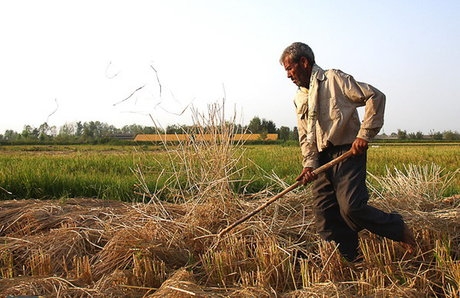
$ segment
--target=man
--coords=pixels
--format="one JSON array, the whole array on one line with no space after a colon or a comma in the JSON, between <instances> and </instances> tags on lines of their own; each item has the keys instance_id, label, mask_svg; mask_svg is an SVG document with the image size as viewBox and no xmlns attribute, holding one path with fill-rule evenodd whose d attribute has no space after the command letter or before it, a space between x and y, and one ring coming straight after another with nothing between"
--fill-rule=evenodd
<instances>
[{"instance_id":1,"label":"man","mask_svg":"<svg viewBox=\"0 0 460 298\"><path fill-rule=\"evenodd\" d=\"M355 81L353 77L339 70L324 70L315 64L315 57L310 47L303 43L295 42L284 50L279 62L284 66L288 77L299 87L294 100L297 115L299 138L303 160L303 169L297 180L304 184L313 181L312 191L314 196L314 213L319 234L325 241L334 241L343 257L349 261L355 261L358 257L358 232L364 229L381 236L400 242L411 254L416 245L413 235L399 214L384 212L367 204L369 197L366 185L366 164L368 143L379 131L382 126L385 103L385 95L371 85ZM319 175L313 174L313 170L351 149L353 156ZM361 106L365 107L364 117L361 124L356 110Z\"/></svg>"}]
</instances>

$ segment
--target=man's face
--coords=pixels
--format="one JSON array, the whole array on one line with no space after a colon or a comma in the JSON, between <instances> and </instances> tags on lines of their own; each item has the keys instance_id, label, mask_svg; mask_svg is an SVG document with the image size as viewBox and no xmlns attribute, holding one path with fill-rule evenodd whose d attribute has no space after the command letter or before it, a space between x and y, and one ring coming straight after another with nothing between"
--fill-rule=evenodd
<instances>
[{"instance_id":1,"label":"man's face","mask_svg":"<svg viewBox=\"0 0 460 298\"><path fill-rule=\"evenodd\" d=\"M302 87L309 88L310 78L311 72L311 68L309 65L308 61L305 57L301 57L301 58L298 62L294 62L288 57L286 57L283 62L283 65L287 73L287 77L292 80L295 85Z\"/></svg>"}]
</instances>

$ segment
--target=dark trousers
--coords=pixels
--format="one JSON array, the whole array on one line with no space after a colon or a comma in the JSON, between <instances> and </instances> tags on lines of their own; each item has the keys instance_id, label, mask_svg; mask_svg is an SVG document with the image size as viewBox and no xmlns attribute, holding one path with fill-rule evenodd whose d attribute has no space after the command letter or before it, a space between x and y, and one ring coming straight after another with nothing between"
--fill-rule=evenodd
<instances>
[{"instance_id":1,"label":"dark trousers","mask_svg":"<svg viewBox=\"0 0 460 298\"><path fill-rule=\"evenodd\" d=\"M358 232L364 229L381 236L397 241L402 240L402 235L404 222L398 213L387 213L368 205L369 194L366 185L366 154L357 156L353 156L318 176L318 180L313 181L314 211L318 232L322 239L335 242L342 255L348 260L354 260L358 254ZM351 144L341 146L333 146L319 154L320 166L335 158L351 148Z\"/></svg>"}]
</instances>

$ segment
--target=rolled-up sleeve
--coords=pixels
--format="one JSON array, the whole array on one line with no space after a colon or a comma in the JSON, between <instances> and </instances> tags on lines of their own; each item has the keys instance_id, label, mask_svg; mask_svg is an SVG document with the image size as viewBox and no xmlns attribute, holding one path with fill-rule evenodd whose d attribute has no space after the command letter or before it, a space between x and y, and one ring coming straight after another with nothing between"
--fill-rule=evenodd
<instances>
[{"instance_id":1,"label":"rolled-up sleeve","mask_svg":"<svg viewBox=\"0 0 460 298\"><path fill-rule=\"evenodd\" d=\"M370 90L373 91L369 98L365 103L365 110L363 120L359 131L357 137L370 141L372 139L378 134L384 123L384 115L385 103L386 99L385 95L374 87L370 86Z\"/></svg>"},{"instance_id":2,"label":"rolled-up sleeve","mask_svg":"<svg viewBox=\"0 0 460 298\"><path fill-rule=\"evenodd\" d=\"M350 75L342 74L346 76L346 80L344 80L345 86L342 87L347 98L359 106L364 106L365 108L362 122L357 137L364 139L369 141L375 137L383 126L384 122L384 115L386 96L376 88L368 84L355 81L355 79Z\"/></svg>"}]
</instances>

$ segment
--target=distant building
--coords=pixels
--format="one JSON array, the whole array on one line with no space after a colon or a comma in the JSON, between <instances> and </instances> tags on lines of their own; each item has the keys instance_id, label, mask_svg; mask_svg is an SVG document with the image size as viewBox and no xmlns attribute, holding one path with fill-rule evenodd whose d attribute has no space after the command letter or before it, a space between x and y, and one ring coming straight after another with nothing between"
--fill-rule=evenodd
<instances>
[{"instance_id":1,"label":"distant building","mask_svg":"<svg viewBox=\"0 0 460 298\"><path fill-rule=\"evenodd\" d=\"M168 141L172 142L177 141L187 141L191 140L202 141L206 141L211 140L216 137L220 137L220 135L208 134L146 134L137 134L133 141L142 142L163 142ZM278 134L233 134L231 141L274 141L278 139Z\"/></svg>"}]
</instances>

